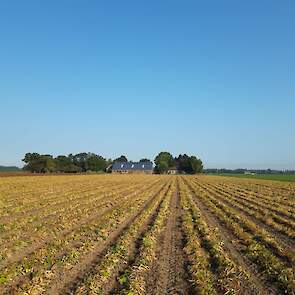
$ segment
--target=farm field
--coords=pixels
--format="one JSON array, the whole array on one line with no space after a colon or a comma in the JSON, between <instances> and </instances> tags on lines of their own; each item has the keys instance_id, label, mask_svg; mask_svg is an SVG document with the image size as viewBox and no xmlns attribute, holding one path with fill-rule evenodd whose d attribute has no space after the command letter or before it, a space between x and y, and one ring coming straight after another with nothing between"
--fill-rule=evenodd
<instances>
[{"instance_id":1,"label":"farm field","mask_svg":"<svg viewBox=\"0 0 295 295\"><path fill-rule=\"evenodd\" d=\"M191 176L125 175L52 175L54 176L0 177L0 294L229 294L295 294L295 183L203 175Z\"/></svg>"},{"instance_id":2,"label":"farm field","mask_svg":"<svg viewBox=\"0 0 295 295\"><path fill-rule=\"evenodd\" d=\"M219 173L214 175L218 176L217 175L221 176L232 177L244 178L255 179L271 180L284 181L291 182L295 182L295 174L257 174L251 175L245 174L227 173Z\"/></svg>"}]
</instances>

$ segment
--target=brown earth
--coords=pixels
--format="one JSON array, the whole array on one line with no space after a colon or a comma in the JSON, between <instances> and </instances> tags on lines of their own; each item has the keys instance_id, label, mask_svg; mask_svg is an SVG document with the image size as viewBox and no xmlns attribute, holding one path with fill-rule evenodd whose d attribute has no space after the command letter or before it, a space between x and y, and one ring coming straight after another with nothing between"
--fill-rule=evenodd
<instances>
[{"instance_id":1,"label":"brown earth","mask_svg":"<svg viewBox=\"0 0 295 295\"><path fill-rule=\"evenodd\" d=\"M187 265L188 261L183 250L184 246L184 239L181 227L181 220L182 210L180 206L178 190L176 191L171 200L170 207L171 213L169 217L163 233L159 240L157 254L155 263L147 277L147 294L181 294L185 295L190 294L196 294L191 285L189 275L188 277Z\"/></svg>"}]
</instances>

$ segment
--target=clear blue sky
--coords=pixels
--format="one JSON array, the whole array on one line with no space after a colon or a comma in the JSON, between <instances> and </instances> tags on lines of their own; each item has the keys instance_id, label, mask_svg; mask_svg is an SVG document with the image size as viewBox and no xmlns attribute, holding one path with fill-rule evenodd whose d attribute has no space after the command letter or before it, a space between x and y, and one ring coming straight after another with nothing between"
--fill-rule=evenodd
<instances>
[{"instance_id":1,"label":"clear blue sky","mask_svg":"<svg viewBox=\"0 0 295 295\"><path fill-rule=\"evenodd\" d=\"M133 161L143 157L153 158L160 150L167 150L176 155L184 152L201 156L206 167L295 168L295 1L252 0L242 1L204 1L144 0L124 1L74 0L26 1L0 0L0 165L21 164L20 160L26 152L33 151L56 155L89 150L110 158L126 153Z\"/></svg>"}]
</instances>

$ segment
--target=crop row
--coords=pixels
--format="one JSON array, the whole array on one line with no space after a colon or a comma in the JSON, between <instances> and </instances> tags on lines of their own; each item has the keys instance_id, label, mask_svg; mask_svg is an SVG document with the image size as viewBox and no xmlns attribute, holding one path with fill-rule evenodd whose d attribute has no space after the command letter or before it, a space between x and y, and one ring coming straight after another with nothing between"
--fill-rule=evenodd
<instances>
[{"instance_id":1,"label":"crop row","mask_svg":"<svg viewBox=\"0 0 295 295\"><path fill-rule=\"evenodd\" d=\"M97 244L106 239L111 232L124 220L131 214L137 211L140 206L161 186L164 184L155 185L152 189L139 196L133 195L121 199L121 203L116 206L108 208L99 214L96 214L96 217L81 224L71 230L48 241L40 247L34 250L30 255L25 257L21 260L10 264L2 270L1 277L2 283L12 285L20 279L26 278L25 283L30 287L32 282L45 281L45 277L54 270L61 269L74 263L76 263L81 255L85 254ZM35 287L41 284L33 284Z\"/></svg>"},{"instance_id":2,"label":"crop row","mask_svg":"<svg viewBox=\"0 0 295 295\"><path fill-rule=\"evenodd\" d=\"M185 249L190 261L190 271L197 289L200 294L235 294L241 292L241 284L248 281L249 277L245 270L236 265L223 247L223 241L217 229L211 227L207 224L203 215L199 208L194 201L190 191L186 184L181 181L180 184L180 193L182 205L184 211L183 218L183 225L187 244Z\"/></svg>"},{"instance_id":3,"label":"crop row","mask_svg":"<svg viewBox=\"0 0 295 295\"><path fill-rule=\"evenodd\" d=\"M90 198L84 195L84 198L80 203L70 202L66 206L56 209L51 206L44 216L43 214L22 220L22 222L14 223L10 224L10 229L0 235L1 241L1 245L0 250L3 256L15 255L13 252L20 251L24 248L28 247L36 241L47 239L50 237L57 237L62 233L80 224L83 220L88 221L91 216L95 217L100 210L114 205L121 201L122 197L138 193L141 191L149 189L155 185L148 187L144 186L136 187L137 191L133 188L111 194L106 191L104 191ZM7 249L8 253L4 250Z\"/></svg>"},{"instance_id":4,"label":"crop row","mask_svg":"<svg viewBox=\"0 0 295 295\"><path fill-rule=\"evenodd\" d=\"M153 221L153 216L157 214L158 209L163 200L168 194L170 190L170 184L167 184L164 189L159 192L156 196L156 198L143 209L138 212L134 219L130 220L130 224L122 233L116 241L111 245L97 265L84 277L83 283L79 286L75 292L77 294L82 294L87 291L87 293L91 292L96 293L106 293L106 290L114 287L114 283L119 274L129 262L130 257L134 256L135 251L140 239L149 223ZM118 280L122 283L122 278Z\"/></svg>"},{"instance_id":5,"label":"crop row","mask_svg":"<svg viewBox=\"0 0 295 295\"><path fill-rule=\"evenodd\" d=\"M289 267L283 262L285 261L278 258L282 255L277 256L274 254L284 253L288 259L288 253L285 252L275 238L270 236L256 225L246 218L204 190L200 190L195 183L188 183L197 196L214 215L219 221L221 225L227 228L238 240L245 248L244 254L255 263L258 267L266 276L269 282L274 283L279 288L283 289L285 293L293 294L295 287L294 285L295 279L293 267Z\"/></svg>"},{"instance_id":6,"label":"crop row","mask_svg":"<svg viewBox=\"0 0 295 295\"><path fill-rule=\"evenodd\" d=\"M139 251L133 264L130 265L118 279L121 286L121 294L129 295L132 294L147 294L147 290L146 285L147 277L152 266L155 260L158 241L160 235L163 231L168 217L171 212L170 207L171 199L176 197L177 192L175 187L175 183L173 183L170 190L166 195L161 204L154 220L147 231L143 236L140 242Z\"/></svg>"},{"instance_id":7,"label":"crop row","mask_svg":"<svg viewBox=\"0 0 295 295\"><path fill-rule=\"evenodd\" d=\"M294 224L295 217L295 213L290 209L282 208L275 202L270 201L272 200L261 200L258 195L247 194L240 192L241 191L237 192L234 191L230 188L226 189L226 190L216 185L212 185L210 186L214 188L222 193L230 194L235 197L246 202L249 206L253 206L260 209L261 211L266 212L273 216L280 222L284 224L285 223L289 224L290 227L295 228L295 222Z\"/></svg>"},{"instance_id":8,"label":"crop row","mask_svg":"<svg viewBox=\"0 0 295 295\"><path fill-rule=\"evenodd\" d=\"M143 179L139 178L117 181L121 179L112 178L109 179L102 176L98 178L88 178L77 176L75 182L70 178L62 176L63 177L33 177L34 181L29 181L22 177L23 182L13 186L6 192L1 192L0 195L1 199L0 208L1 217L0 220L6 216L12 217L31 212L33 210L37 210L61 201L62 200L78 197L82 194L85 194L102 189L108 189L111 187L115 190L119 190L133 185L138 186L144 183L152 183L155 179ZM30 189L24 191L23 186ZM11 180L12 185L15 182Z\"/></svg>"},{"instance_id":9,"label":"crop row","mask_svg":"<svg viewBox=\"0 0 295 295\"><path fill-rule=\"evenodd\" d=\"M135 187L139 187L144 183L134 183L130 182L127 186L125 183L112 184L101 182L95 182L88 185L82 184L78 188L77 186L69 187L65 186L61 189L56 187L46 190L44 190L36 195L33 199L32 196L24 196L19 192L21 196L18 202L16 199L9 204L1 195L1 197L3 204L0 208L1 212L1 216L0 220L2 223L4 219L12 220L16 218L21 217L21 218L35 214L49 207L56 206L60 206L64 205L67 200L69 202L77 200L77 201L81 200L81 196L84 196L96 194L98 192L108 191L110 192L109 188L112 187L114 191L120 191L127 188ZM51 186L55 186L55 182L53 182Z\"/></svg>"},{"instance_id":10,"label":"crop row","mask_svg":"<svg viewBox=\"0 0 295 295\"><path fill-rule=\"evenodd\" d=\"M208 193L222 201L229 206L242 213L254 218L258 222L262 222L264 225L264 227L269 227L278 232L283 234L287 237L294 239L295 235L294 231L290 227L292 226L292 222L286 220L283 224L282 220L280 223L276 222L280 217L273 214L267 214L267 212L258 207L253 205L246 202L242 198L232 196L230 193L226 193L222 191L221 192L215 189L212 189L212 187L207 185L203 185L199 184L200 187Z\"/></svg>"},{"instance_id":11,"label":"crop row","mask_svg":"<svg viewBox=\"0 0 295 295\"><path fill-rule=\"evenodd\" d=\"M288 195L280 196L278 192L273 188L271 192L271 194L268 192L263 191L265 190L261 190L258 192L252 191L239 186L236 186L233 184L230 185L222 183L218 183L218 185L222 187L226 190L231 190L237 193L241 193L245 195L251 196L255 199L264 203L265 204L269 205L270 204L288 211L294 213L295 207L295 203L291 201L289 201L289 193Z\"/></svg>"}]
</instances>

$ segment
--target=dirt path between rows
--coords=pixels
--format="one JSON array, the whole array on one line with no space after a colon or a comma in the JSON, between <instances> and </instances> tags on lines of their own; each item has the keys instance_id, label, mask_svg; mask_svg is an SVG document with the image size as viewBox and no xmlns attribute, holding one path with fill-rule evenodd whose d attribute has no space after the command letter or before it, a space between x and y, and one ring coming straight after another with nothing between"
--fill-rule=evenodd
<instances>
[{"instance_id":1,"label":"dirt path between rows","mask_svg":"<svg viewBox=\"0 0 295 295\"><path fill-rule=\"evenodd\" d=\"M186 268L187 264L187 260L183 248L184 248L183 235L181 227L181 220L182 210L180 206L178 190L176 191L172 197L170 205L171 213L167 221L166 227L162 235L159 240L157 255L154 265L148 275L147 280L147 294L159 294L163 295L168 294L181 294L185 295L190 294L197 294L193 292L192 287L189 281L188 273Z\"/></svg>"}]
</instances>

